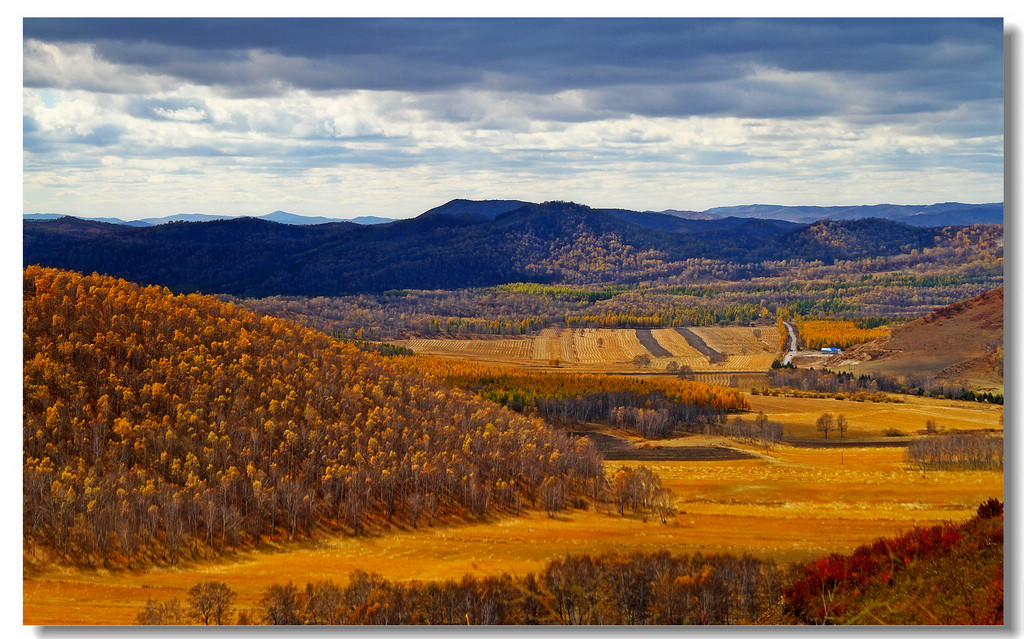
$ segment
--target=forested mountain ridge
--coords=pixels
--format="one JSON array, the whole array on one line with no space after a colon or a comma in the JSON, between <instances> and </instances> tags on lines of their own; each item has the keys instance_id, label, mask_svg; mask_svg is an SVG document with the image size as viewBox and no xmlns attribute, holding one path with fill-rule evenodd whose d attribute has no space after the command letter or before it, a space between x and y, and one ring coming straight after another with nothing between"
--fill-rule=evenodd
<instances>
[{"instance_id":1,"label":"forested mountain ridge","mask_svg":"<svg viewBox=\"0 0 1024 639\"><path fill-rule=\"evenodd\" d=\"M805 226L776 221L748 219L702 220L601 210L566 202L553 202L527 205L498 214L492 219L477 215L427 215L383 225L368 226L342 222L312 226L283 225L252 218L140 228L65 220L24 222L23 263L107 274L146 284L159 284L181 292L225 293L242 296L295 295L341 295L403 289L450 289L520 282L586 284L608 282L635 283L673 274L686 259L702 258L752 264L763 261L799 259L824 262L892 255L932 247L941 231L882 220L827 221Z\"/></svg>"},{"instance_id":2,"label":"forested mountain ridge","mask_svg":"<svg viewBox=\"0 0 1024 639\"><path fill-rule=\"evenodd\" d=\"M175 562L186 556L202 556L271 538L309 536L319 529L355 533L392 523L415 526L427 521L478 517L541 502L540 486L554 483L562 499L591 492L603 471L594 447L584 439L570 439L536 419L529 419L337 342L316 331L197 295L174 296L161 287L143 287L110 277L31 267L24 270L23 496L25 545L59 559L104 563Z\"/></svg>"},{"instance_id":3,"label":"forested mountain ridge","mask_svg":"<svg viewBox=\"0 0 1024 639\"><path fill-rule=\"evenodd\" d=\"M662 211L634 211L622 209L601 209L627 219L641 217L674 217L682 219L712 220L733 217L747 219L767 219L791 223L811 223L823 219L846 220L869 218L879 218L900 221L914 226L935 227L955 225L1003 224L1003 203L971 204L947 202L928 205L893 205L889 204L842 206L818 206L748 205L717 207L701 211L667 209ZM492 219L498 215L521 207L536 204L519 200L473 200L458 198L429 210L422 215L446 215L469 218ZM380 224L396 221L395 219L367 215L350 218L343 218L297 215L281 211L276 211L258 218L282 223L308 225L346 221L364 224ZM179 214L161 217L127 221L110 217L81 218L93 221L144 227L182 221L211 221L217 219L236 219L232 216L203 214ZM47 220L64 217L60 214L24 213L23 220Z\"/></svg>"}]
</instances>

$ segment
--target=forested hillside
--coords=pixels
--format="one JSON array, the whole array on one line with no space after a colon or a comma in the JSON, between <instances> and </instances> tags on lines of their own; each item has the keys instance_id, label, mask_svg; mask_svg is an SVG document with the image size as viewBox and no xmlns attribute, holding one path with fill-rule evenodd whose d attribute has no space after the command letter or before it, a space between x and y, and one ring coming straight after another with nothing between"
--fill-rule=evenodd
<instances>
[{"instance_id":1,"label":"forested hillside","mask_svg":"<svg viewBox=\"0 0 1024 639\"><path fill-rule=\"evenodd\" d=\"M249 297L276 295L340 295L404 289L452 289L522 282L575 284L634 283L678 276L692 268L691 258L718 260L746 265L745 277L768 274L763 263L784 260L833 262L903 254L935 247L940 231L881 220L821 222L806 226L770 220L685 220L670 215L599 210L566 201L522 206L493 216L430 214L385 225L365 226L348 223L296 226L248 218L209 222L177 223L145 228L62 220L24 221L24 265L36 264L111 275L146 284L160 284L178 292L223 293Z\"/></svg>"},{"instance_id":2,"label":"forested hillside","mask_svg":"<svg viewBox=\"0 0 1024 639\"><path fill-rule=\"evenodd\" d=\"M71 561L132 565L206 555L269 539L297 538L325 529L356 533L391 524L415 526L432 521L479 517L541 502L541 484L557 484L561 507L575 495L588 493L603 475L600 460L587 440L571 440L547 426L414 373L396 369L381 358L338 343L318 332L199 295L175 296L161 287L143 287L110 277L31 267L24 270L24 530L27 550L39 556Z\"/></svg>"}]
</instances>

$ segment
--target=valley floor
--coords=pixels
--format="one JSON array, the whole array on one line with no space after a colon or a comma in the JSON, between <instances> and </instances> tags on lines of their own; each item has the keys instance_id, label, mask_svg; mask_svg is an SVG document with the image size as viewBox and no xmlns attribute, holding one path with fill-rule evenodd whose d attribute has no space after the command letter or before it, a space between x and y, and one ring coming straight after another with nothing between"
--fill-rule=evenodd
<instances>
[{"instance_id":1,"label":"valley floor","mask_svg":"<svg viewBox=\"0 0 1024 639\"><path fill-rule=\"evenodd\" d=\"M1000 429L1001 407L909 397L905 404L860 404L821 399L799 399L750 396L751 404L785 425L786 436L825 441L813 429L813 419L824 411L846 411L852 424L847 446L838 448L779 446L767 451L720 438L692 436L652 443L659 446L726 447L742 450L748 457L715 461L610 461L608 467L647 465L675 495L677 512L667 523L619 515L603 506L598 510L576 510L550 518L537 510L489 521L405 530L364 538L339 537L264 547L226 559L133 571L116 571L39 567L27 561L24 574L24 624L130 624L148 599L165 601L176 597L185 602L190 586L204 580L223 581L238 593L235 610L253 608L268 585L329 580L344 584L351 570L376 571L392 580L457 580L467 573L480 575L537 571L549 560L570 553L588 553L669 550L674 553L750 553L786 564L814 559L835 552L846 553L881 536L895 536L915 526L967 520L987 497L1003 498L1003 472L918 471L906 464L903 447L871 446L887 424L901 422L908 433L922 427L928 415L943 415L945 426L970 429Z\"/></svg>"}]
</instances>

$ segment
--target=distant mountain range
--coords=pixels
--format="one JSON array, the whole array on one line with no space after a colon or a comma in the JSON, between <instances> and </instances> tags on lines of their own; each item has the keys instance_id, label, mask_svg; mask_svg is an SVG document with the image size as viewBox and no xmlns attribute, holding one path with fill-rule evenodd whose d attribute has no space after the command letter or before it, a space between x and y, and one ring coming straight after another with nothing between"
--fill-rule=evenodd
<instances>
[{"instance_id":1,"label":"distant mountain range","mask_svg":"<svg viewBox=\"0 0 1024 639\"><path fill-rule=\"evenodd\" d=\"M938 232L886 219L822 220L809 225L784 220L737 217L694 219L672 214L593 208L568 202L526 203L515 201L465 201L455 201L411 219L370 226L344 221L314 225L282 224L255 217L137 227L76 219L26 220L23 224L23 262L112 275L143 284L159 284L180 292L228 293L243 296L294 295L337 295L407 289L450 289L522 282L575 284L648 281L677 271L681 263L693 258L725 260L748 268L750 277L757 276L762 262L794 259L832 261L901 254L934 246Z\"/></svg>"},{"instance_id":2,"label":"distant mountain range","mask_svg":"<svg viewBox=\"0 0 1024 639\"><path fill-rule=\"evenodd\" d=\"M178 214L156 218L147 218L139 220L125 220L109 217L92 218L88 217L77 217L83 220L139 227L147 227L176 222L205 222L223 220L237 219L237 216L232 216L205 214ZM395 219L372 216L362 216L350 219L345 219L297 215L281 211L277 211L256 218L279 223L295 225L315 225L342 222L350 222L358 224L381 224L393 222ZM23 220L49 220L58 219L66 216L59 214L35 213L23 214Z\"/></svg>"},{"instance_id":3,"label":"distant mountain range","mask_svg":"<svg viewBox=\"0 0 1024 639\"><path fill-rule=\"evenodd\" d=\"M927 205L893 205L889 204L827 207L815 206L748 205L710 208L704 211L674 210L636 212L622 209L600 209L645 227L671 231L686 228L686 224L665 220L718 220L728 218L754 218L807 224L820 220L847 220L871 218L887 219L919 227L933 227L980 224L1003 224L1003 203L969 204L951 202ZM447 216L467 220L491 220L500 215L533 203L516 200L478 200L456 199L425 212L421 216ZM269 221L294 225L315 225L342 222L350 222L364 225L385 224L397 221L392 218L367 216L345 219L296 215L282 211L277 211L256 218ZM142 227L159 225L174 222L201 222L231 219L236 217L204 214L180 214L170 216L127 221L116 218L78 218L93 221ZM47 220L65 217L59 214L28 213L23 216L25 220Z\"/></svg>"},{"instance_id":4,"label":"distant mountain range","mask_svg":"<svg viewBox=\"0 0 1024 639\"><path fill-rule=\"evenodd\" d=\"M1003 203L973 204L950 202L927 205L893 205L889 204L829 207L756 205L711 208L701 213L722 217L730 216L769 219L778 219L802 223L809 223L820 220L845 220L871 218L887 219L921 227L929 227L980 224L1003 224Z\"/></svg>"}]
</instances>

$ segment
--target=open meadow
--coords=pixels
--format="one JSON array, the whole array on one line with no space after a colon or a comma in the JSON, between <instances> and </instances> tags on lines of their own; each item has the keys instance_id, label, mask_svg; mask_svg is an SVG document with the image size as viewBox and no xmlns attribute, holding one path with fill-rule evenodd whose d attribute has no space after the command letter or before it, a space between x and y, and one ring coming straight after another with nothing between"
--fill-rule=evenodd
<instances>
[{"instance_id":1,"label":"open meadow","mask_svg":"<svg viewBox=\"0 0 1024 639\"><path fill-rule=\"evenodd\" d=\"M903 404L880 404L818 399L747 396L755 410L784 425L785 437L824 440L812 424L823 411L844 412L852 423L842 448L797 447L784 443L767 450L720 437L696 435L647 443L657 447L732 448L747 454L747 458L712 461L606 461L609 474L621 466L645 465L655 471L675 496L676 513L663 524L655 515L647 519L618 515L611 506L563 512L551 518L536 510L455 525L399 529L364 537L321 537L284 546L274 543L224 558L130 571L36 566L28 560L24 575L24 622L28 624L130 624L147 600L186 599L189 587L203 580L223 581L238 593L236 610L253 608L269 585L332 579L342 585L352 570L376 572L396 581L460 579L466 573L485 575L539 571L547 561L565 554L668 550L674 553L749 553L784 565L811 560L835 552L845 553L876 538L896 536L915 526L970 519L980 503L990 497L1003 498L1002 471L919 471L906 463L904 447L870 445L883 438L882 431L898 424L909 434L924 428L925 419L935 419L948 428L1001 431L1002 406L909 397Z\"/></svg>"}]
</instances>

